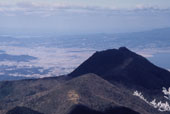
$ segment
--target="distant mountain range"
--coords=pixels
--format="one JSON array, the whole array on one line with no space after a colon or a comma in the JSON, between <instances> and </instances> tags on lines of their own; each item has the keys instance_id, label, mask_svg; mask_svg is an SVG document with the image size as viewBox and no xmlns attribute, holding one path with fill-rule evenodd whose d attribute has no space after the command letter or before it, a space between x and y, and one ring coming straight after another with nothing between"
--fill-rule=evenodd
<instances>
[{"instance_id":1,"label":"distant mountain range","mask_svg":"<svg viewBox=\"0 0 170 114\"><path fill-rule=\"evenodd\" d=\"M157 48L169 47L170 37L170 28L162 28L160 29L156 29L139 32L123 33L118 33L108 34L104 33L99 34L79 35L67 35L59 36L55 35L49 36L41 36L37 37L33 36L27 36L27 38L18 36L6 36L0 35L0 42L5 44L2 45L18 46L23 47L43 46L47 47L51 47L70 48L90 48L100 50L121 46L124 46L132 48L152 47Z\"/></svg>"},{"instance_id":2,"label":"distant mountain range","mask_svg":"<svg viewBox=\"0 0 170 114\"><path fill-rule=\"evenodd\" d=\"M156 109L144 101L133 95L134 90L138 90L142 91L147 98L154 97L164 99L160 94L163 87L170 87L170 72L156 66L149 62L148 60L124 47L117 49L113 49L97 52L94 54L71 73L65 76L47 78L39 79L32 79L16 81L6 81L0 82L0 114L27 114L27 112L32 112L32 114L95 114L167 114L170 112L161 112Z\"/></svg>"}]
</instances>

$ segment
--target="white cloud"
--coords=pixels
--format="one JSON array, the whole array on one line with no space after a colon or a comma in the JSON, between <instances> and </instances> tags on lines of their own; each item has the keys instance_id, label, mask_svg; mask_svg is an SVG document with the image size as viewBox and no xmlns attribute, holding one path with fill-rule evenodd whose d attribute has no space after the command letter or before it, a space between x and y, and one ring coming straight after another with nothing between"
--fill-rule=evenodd
<instances>
[{"instance_id":1,"label":"white cloud","mask_svg":"<svg viewBox=\"0 0 170 114\"><path fill-rule=\"evenodd\" d=\"M8 54L13 55L28 55L33 56L38 58L37 60L33 60L29 62L18 62L4 61L0 61L0 66L6 65L10 67L11 66L15 66L18 68L16 69L25 68L32 68L41 67L45 70L46 69L51 69L49 73L48 71L48 74L39 75L41 74L32 74L34 75L26 74L27 75L13 73L9 75L12 76L16 76L35 77L42 77L57 76L69 73L77 67L85 60L90 56L91 56L94 51L89 51L92 49L87 49L69 48L55 48L39 47L29 48L10 46L0 46L1 51L2 50L5 50ZM13 70L11 69L5 69L8 70ZM1 73L3 73L2 71Z\"/></svg>"},{"instance_id":2,"label":"white cloud","mask_svg":"<svg viewBox=\"0 0 170 114\"><path fill-rule=\"evenodd\" d=\"M78 5L68 4L64 3L64 4L59 3L37 2L18 2L14 4L10 3L6 3L4 4L0 3L0 12L5 14L14 15L16 13L22 13L28 15L33 14L37 14L52 15L60 12L83 13L101 13L106 12L111 13L118 10L125 11L125 10L132 11L141 11L145 10L159 11L164 9L160 9L157 7L150 6L138 5L135 7L131 9L123 9L112 7L101 7L85 5ZM11 14L12 13L14 14Z\"/></svg>"},{"instance_id":3,"label":"white cloud","mask_svg":"<svg viewBox=\"0 0 170 114\"><path fill-rule=\"evenodd\" d=\"M19 2L15 4L0 4L0 12L11 12L15 13L18 12L29 13L27 12L34 13L43 13L41 12L45 13L50 12L56 13L60 11L61 13L61 11L74 12L82 12L89 11L102 10L102 8L86 6L82 5L78 6L79 5L72 5L66 4L52 3L54 4L50 3L36 2Z\"/></svg>"},{"instance_id":4,"label":"white cloud","mask_svg":"<svg viewBox=\"0 0 170 114\"><path fill-rule=\"evenodd\" d=\"M136 4L136 9L143 9L141 10L146 9L144 10L150 9L154 9L152 10L156 9L155 10L161 9L159 7L155 6L147 6L143 4L138 4L137 6Z\"/></svg>"},{"instance_id":5,"label":"white cloud","mask_svg":"<svg viewBox=\"0 0 170 114\"><path fill-rule=\"evenodd\" d=\"M132 50L139 54L145 57L150 58L154 56L154 54L161 53L170 53L170 47L163 48L159 48L153 47L154 48L149 47L151 48L146 48L140 49L142 48L136 49L134 49Z\"/></svg>"}]
</instances>

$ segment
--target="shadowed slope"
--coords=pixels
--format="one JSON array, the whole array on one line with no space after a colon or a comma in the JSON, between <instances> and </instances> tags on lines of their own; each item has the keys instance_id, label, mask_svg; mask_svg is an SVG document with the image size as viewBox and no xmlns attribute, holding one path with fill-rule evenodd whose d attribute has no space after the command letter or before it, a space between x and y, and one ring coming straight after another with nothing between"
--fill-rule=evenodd
<instances>
[{"instance_id":1,"label":"shadowed slope","mask_svg":"<svg viewBox=\"0 0 170 114\"><path fill-rule=\"evenodd\" d=\"M82 105L76 105L71 111L69 114L139 114L139 113L132 110L128 108L122 107L116 107L108 109L107 109L104 111L97 111L89 108Z\"/></svg>"},{"instance_id":2,"label":"shadowed slope","mask_svg":"<svg viewBox=\"0 0 170 114\"><path fill-rule=\"evenodd\" d=\"M24 107L15 107L15 108L7 112L6 114L44 114L39 112L38 112L28 108Z\"/></svg>"}]
</instances>

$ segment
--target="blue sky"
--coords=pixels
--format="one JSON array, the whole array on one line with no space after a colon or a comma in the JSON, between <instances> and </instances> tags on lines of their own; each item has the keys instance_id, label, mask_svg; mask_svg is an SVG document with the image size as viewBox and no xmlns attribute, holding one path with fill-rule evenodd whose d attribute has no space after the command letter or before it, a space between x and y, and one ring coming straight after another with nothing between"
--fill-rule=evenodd
<instances>
[{"instance_id":1,"label":"blue sky","mask_svg":"<svg viewBox=\"0 0 170 114\"><path fill-rule=\"evenodd\" d=\"M45 31L46 33L52 32L60 34L64 34L69 33L73 34L82 33L104 33L125 32L140 31L144 30L157 28L170 27L170 22L169 24L170 16L170 0L0 0L0 34L4 34L12 32L19 33L28 32L32 33L37 31L41 33Z\"/></svg>"}]
</instances>

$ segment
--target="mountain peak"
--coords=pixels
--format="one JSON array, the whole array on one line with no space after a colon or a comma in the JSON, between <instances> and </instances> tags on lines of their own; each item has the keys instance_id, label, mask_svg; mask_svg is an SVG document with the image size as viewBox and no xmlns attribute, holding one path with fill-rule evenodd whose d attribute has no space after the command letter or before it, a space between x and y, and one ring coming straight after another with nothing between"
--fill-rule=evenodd
<instances>
[{"instance_id":1,"label":"mountain peak","mask_svg":"<svg viewBox=\"0 0 170 114\"><path fill-rule=\"evenodd\" d=\"M124 51L129 51L129 49L125 47L121 47L117 50Z\"/></svg>"},{"instance_id":2,"label":"mountain peak","mask_svg":"<svg viewBox=\"0 0 170 114\"><path fill-rule=\"evenodd\" d=\"M125 47L121 47L118 49L111 49L99 52L97 52L94 54L70 74L69 75L73 77L76 77L85 74L89 73L93 73L98 75L104 79L107 80L112 83L113 82L117 82L122 84L128 87L136 89L136 87L141 88L152 90L153 89L162 89L162 87L169 87L170 85L168 81L166 80L170 80L170 73L167 71L156 66L150 62L145 58L131 51Z\"/></svg>"}]
</instances>

